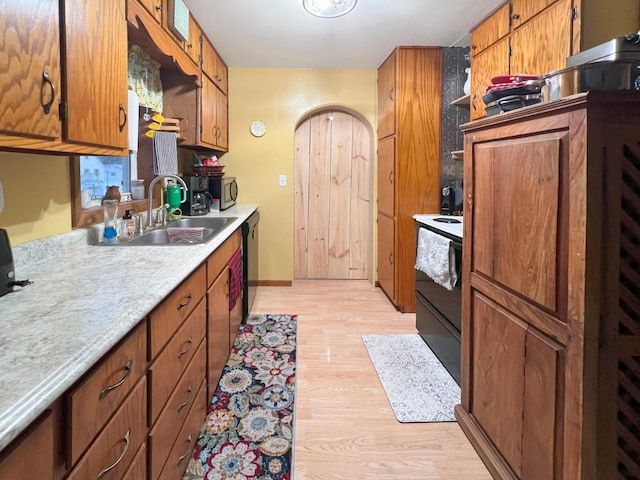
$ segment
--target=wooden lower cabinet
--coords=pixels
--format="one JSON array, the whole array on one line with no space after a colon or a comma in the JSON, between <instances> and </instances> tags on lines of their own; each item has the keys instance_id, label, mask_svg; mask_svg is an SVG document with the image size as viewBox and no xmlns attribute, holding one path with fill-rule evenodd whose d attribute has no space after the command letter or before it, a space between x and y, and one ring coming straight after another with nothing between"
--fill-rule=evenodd
<instances>
[{"instance_id":1,"label":"wooden lower cabinet","mask_svg":"<svg viewBox=\"0 0 640 480\"><path fill-rule=\"evenodd\" d=\"M207 342L208 346L207 367L207 380L209 391L209 397L211 397L220 378L221 374L230 352L229 346L230 330L229 317L229 268L225 267L208 291L207 296L208 305L207 324Z\"/></svg>"},{"instance_id":2,"label":"wooden lower cabinet","mask_svg":"<svg viewBox=\"0 0 640 480\"><path fill-rule=\"evenodd\" d=\"M138 480L147 479L147 452L146 445L144 442L140 447L131 464L129 468L121 480Z\"/></svg>"},{"instance_id":3,"label":"wooden lower cabinet","mask_svg":"<svg viewBox=\"0 0 640 480\"><path fill-rule=\"evenodd\" d=\"M121 478L131 463L140 445L146 440L147 428L146 423L147 385L146 376L138 383L129 396L105 427L68 477L69 480L102 479L108 480Z\"/></svg>"},{"instance_id":4,"label":"wooden lower cabinet","mask_svg":"<svg viewBox=\"0 0 640 480\"><path fill-rule=\"evenodd\" d=\"M0 456L0 479L25 479L32 478L42 480L53 480L54 464L54 421L50 412L46 412L26 433L6 449Z\"/></svg>"},{"instance_id":5,"label":"wooden lower cabinet","mask_svg":"<svg viewBox=\"0 0 640 480\"><path fill-rule=\"evenodd\" d=\"M640 99L635 92L590 92L465 124L465 180L461 378L462 400L455 410L458 421L495 479L552 480L640 479L640 441L638 407L640 403L640 316L638 264L640 260Z\"/></svg>"},{"instance_id":6,"label":"wooden lower cabinet","mask_svg":"<svg viewBox=\"0 0 640 480\"><path fill-rule=\"evenodd\" d=\"M388 295L393 296L395 292L394 262L395 258L394 235L394 219L380 213L378 216L378 281L381 287Z\"/></svg>"}]
</instances>

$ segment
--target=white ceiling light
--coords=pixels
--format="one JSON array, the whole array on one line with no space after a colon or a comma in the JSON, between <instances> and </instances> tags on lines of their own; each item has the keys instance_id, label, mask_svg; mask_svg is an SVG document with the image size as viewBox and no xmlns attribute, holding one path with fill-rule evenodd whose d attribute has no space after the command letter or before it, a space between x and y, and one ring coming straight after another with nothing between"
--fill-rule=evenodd
<instances>
[{"instance_id":1,"label":"white ceiling light","mask_svg":"<svg viewBox=\"0 0 640 480\"><path fill-rule=\"evenodd\" d=\"M303 7L312 15L323 18L332 18L342 16L349 12L355 7L357 0L303 0Z\"/></svg>"}]
</instances>

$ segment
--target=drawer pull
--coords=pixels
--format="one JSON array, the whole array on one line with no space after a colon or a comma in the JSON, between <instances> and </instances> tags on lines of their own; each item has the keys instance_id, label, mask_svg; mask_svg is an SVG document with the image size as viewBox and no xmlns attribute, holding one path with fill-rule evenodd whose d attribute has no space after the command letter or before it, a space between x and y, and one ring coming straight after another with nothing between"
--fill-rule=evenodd
<instances>
[{"instance_id":1,"label":"drawer pull","mask_svg":"<svg viewBox=\"0 0 640 480\"><path fill-rule=\"evenodd\" d=\"M43 74L43 81L48 85L50 89L51 99L50 101L42 105L43 106L43 110L45 114L49 114L52 105L55 99L55 87L49 76L48 72L44 71Z\"/></svg>"},{"instance_id":2,"label":"drawer pull","mask_svg":"<svg viewBox=\"0 0 640 480\"><path fill-rule=\"evenodd\" d=\"M130 428L124 436L125 446L122 452L116 461L110 466L103 469L98 475L97 480L99 480L106 474L118 465L122 460L126 454L128 450L130 443Z\"/></svg>"},{"instance_id":3,"label":"drawer pull","mask_svg":"<svg viewBox=\"0 0 640 480\"><path fill-rule=\"evenodd\" d=\"M185 303L180 303L177 308L179 310L180 310L185 307L191 302L192 298L192 294L190 292Z\"/></svg>"},{"instance_id":4,"label":"drawer pull","mask_svg":"<svg viewBox=\"0 0 640 480\"><path fill-rule=\"evenodd\" d=\"M192 386L190 386L187 391L188 393L188 397L186 401L184 403L180 404L177 410L178 414L185 406L187 406L191 400L192 396Z\"/></svg>"},{"instance_id":5,"label":"drawer pull","mask_svg":"<svg viewBox=\"0 0 640 480\"><path fill-rule=\"evenodd\" d=\"M176 358L180 359L183 356L191 349L193 345L192 339L190 336L186 343L187 344L186 348L179 352L178 357Z\"/></svg>"},{"instance_id":6,"label":"drawer pull","mask_svg":"<svg viewBox=\"0 0 640 480\"><path fill-rule=\"evenodd\" d=\"M126 371L122 379L113 385L108 386L101 392L99 396L99 400L101 400L105 397L112 391L120 386L124 383L131 373L132 369L132 360L129 360L125 366Z\"/></svg>"},{"instance_id":7,"label":"drawer pull","mask_svg":"<svg viewBox=\"0 0 640 480\"><path fill-rule=\"evenodd\" d=\"M188 447L185 453L180 457L179 458L177 463L178 467L182 461L189 455L191 448L192 439L192 435L190 434L188 437L187 441Z\"/></svg>"}]
</instances>

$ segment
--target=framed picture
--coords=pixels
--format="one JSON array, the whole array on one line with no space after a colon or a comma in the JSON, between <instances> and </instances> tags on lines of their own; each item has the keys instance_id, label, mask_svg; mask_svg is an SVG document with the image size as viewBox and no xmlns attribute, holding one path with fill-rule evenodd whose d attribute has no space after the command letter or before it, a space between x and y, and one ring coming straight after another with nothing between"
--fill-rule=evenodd
<instances>
[{"instance_id":1,"label":"framed picture","mask_svg":"<svg viewBox=\"0 0 640 480\"><path fill-rule=\"evenodd\" d=\"M168 27L178 38L184 41L188 41L189 35L189 11L183 0L168 0Z\"/></svg>"}]
</instances>

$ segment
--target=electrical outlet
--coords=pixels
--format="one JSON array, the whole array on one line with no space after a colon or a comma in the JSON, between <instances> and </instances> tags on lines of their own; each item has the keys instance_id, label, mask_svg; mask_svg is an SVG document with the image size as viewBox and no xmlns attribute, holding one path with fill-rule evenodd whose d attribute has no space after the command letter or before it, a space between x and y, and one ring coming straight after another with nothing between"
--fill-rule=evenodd
<instances>
[{"instance_id":1,"label":"electrical outlet","mask_svg":"<svg viewBox=\"0 0 640 480\"><path fill-rule=\"evenodd\" d=\"M279 178L279 186L283 187L287 185L287 180L286 175L280 175Z\"/></svg>"}]
</instances>

